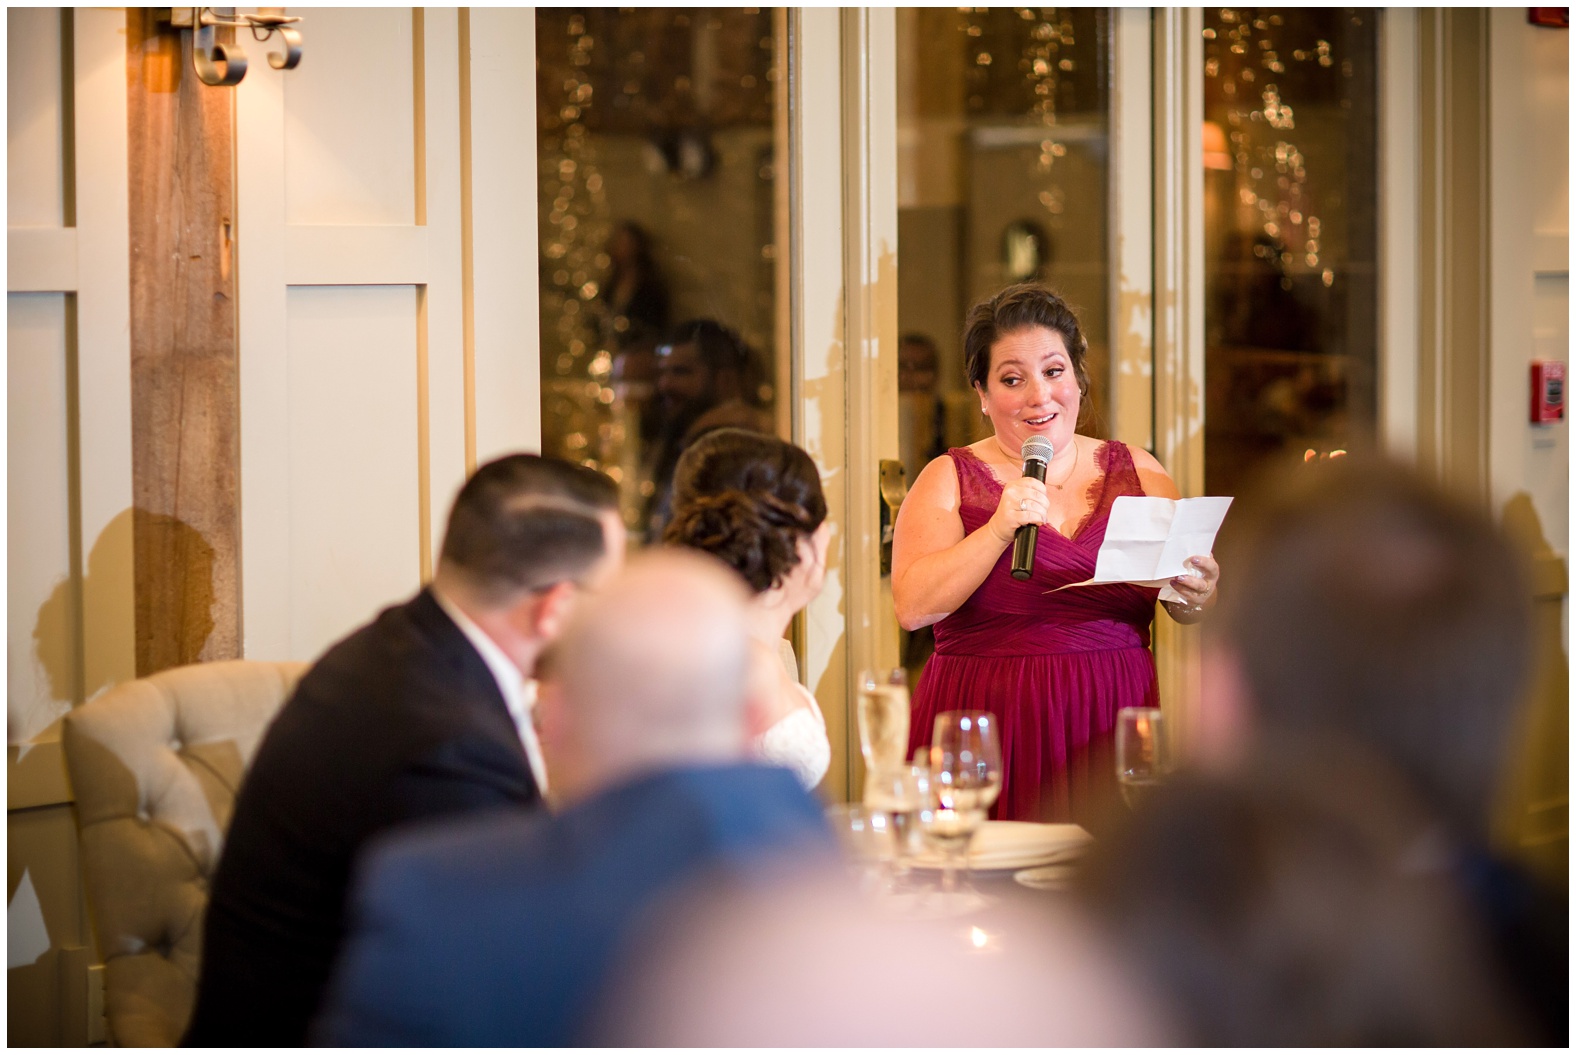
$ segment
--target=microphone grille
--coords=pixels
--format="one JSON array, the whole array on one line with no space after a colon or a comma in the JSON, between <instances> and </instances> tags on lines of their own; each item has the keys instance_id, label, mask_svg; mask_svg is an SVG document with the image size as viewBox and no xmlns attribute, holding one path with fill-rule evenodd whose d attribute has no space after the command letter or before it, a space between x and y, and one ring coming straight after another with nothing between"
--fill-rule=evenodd
<instances>
[{"instance_id":1,"label":"microphone grille","mask_svg":"<svg viewBox=\"0 0 1576 1055\"><path fill-rule=\"evenodd\" d=\"M1031 460L1042 461L1048 464L1054 453L1054 447L1050 440L1043 436L1036 435L1030 437L1022 444L1021 451L1022 458L1027 462Z\"/></svg>"}]
</instances>

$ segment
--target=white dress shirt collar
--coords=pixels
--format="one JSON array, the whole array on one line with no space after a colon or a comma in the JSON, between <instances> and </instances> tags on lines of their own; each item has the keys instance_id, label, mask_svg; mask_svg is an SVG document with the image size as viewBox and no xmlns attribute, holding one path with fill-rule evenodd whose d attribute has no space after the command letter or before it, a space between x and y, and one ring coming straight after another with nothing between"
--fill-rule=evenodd
<instances>
[{"instance_id":1,"label":"white dress shirt collar","mask_svg":"<svg viewBox=\"0 0 1576 1055\"><path fill-rule=\"evenodd\" d=\"M532 720L532 713L536 700L536 682L528 680L498 644L451 600L434 586L431 593L438 604L462 632L482 658L494 677L519 736L539 791L545 797L548 790L548 779L545 762Z\"/></svg>"}]
</instances>

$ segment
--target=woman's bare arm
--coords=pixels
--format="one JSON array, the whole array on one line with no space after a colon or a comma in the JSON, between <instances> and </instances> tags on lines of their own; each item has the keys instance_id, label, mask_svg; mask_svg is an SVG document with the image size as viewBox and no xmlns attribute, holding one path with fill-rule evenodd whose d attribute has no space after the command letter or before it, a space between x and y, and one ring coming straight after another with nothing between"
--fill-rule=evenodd
<instances>
[{"instance_id":1,"label":"woman's bare arm","mask_svg":"<svg viewBox=\"0 0 1576 1055\"><path fill-rule=\"evenodd\" d=\"M1021 524L1043 520L1048 500L1043 483L1027 477L1009 482L991 519L974 532L965 534L960 514L960 491L951 457L937 457L921 472L900 509L895 527L893 558L893 593L898 622L909 631L938 622L961 606L985 580Z\"/></svg>"}]
</instances>

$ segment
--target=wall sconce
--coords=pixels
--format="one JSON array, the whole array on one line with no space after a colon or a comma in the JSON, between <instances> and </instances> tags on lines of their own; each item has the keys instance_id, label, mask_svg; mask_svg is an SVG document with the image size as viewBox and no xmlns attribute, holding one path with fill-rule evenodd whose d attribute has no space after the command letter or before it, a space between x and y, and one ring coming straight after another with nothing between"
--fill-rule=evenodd
<instances>
[{"instance_id":1,"label":"wall sconce","mask_svg":"<svg viewBox=\"0 0 1576 1055\"><path fill-rule=\"evenodd\" d=\"M216 38L216 28L223 27L251 29L254 40L266 42L277 32L284 46L284 52L268 52L268 64L275 69L286 70L296 68L301 58L301 33L292 25L301 21L300 17L284 15L284 8L258 8L256 13L236 15L236 8L161 8L155 16L157 21L166 21L174 28L193 31L193 66L198 77L204 84L212 86L233 86L241 81L247 70L247 56L238 45L221 43Z\"/></svg>"}]
</instances>

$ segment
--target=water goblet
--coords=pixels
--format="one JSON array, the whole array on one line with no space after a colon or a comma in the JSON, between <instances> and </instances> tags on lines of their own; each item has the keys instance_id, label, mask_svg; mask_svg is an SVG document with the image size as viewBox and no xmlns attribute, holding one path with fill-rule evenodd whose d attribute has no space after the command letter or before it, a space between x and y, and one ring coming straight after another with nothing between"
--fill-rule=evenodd
<instances>
[{"instance_id":1,"label":"water goblet","mask_svg":"<svg viewBox=\"0 0 1576 1055\"><path fill-rule=\"evenodd\" d=\"M882 812L889 821L893 842L891 862L893 890L900 888L908 872L908 858L918 819L928 800L930 775L928 766L904 764L895 769L868 773L865 786L864 803L868 810Z\"/></svg>"},{"instance_id":2,"label":"water goblet","mask_svg":"<svg viewBox=\"0 0 1576 1055\"><path fill-rule=\"evenodd\" d=\"M859 887L866 892L878 892L885 884L885 877L890 871L893 848L891 825L885 813L859 804L838 804L827 809L827 816L841 846L846 863L857 878Z\"/></svg>"},{"instance_id":3,"label":"water goblet","mask_svg":"<svg viewBox=\"0 0 1576 1055\"><path fill-rule=\"evenodd\" d=\"M943 851L942 898L955 898L960 894L956 864L961 857L967 887L968 853L975 833L985 821L987 811L999 795L1002 779L1001 750L995 715L981 711L948 711L937 715L930 754L930 809L922 821L926 838Z\"/></svg>"}]
</instances>

